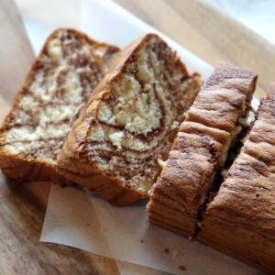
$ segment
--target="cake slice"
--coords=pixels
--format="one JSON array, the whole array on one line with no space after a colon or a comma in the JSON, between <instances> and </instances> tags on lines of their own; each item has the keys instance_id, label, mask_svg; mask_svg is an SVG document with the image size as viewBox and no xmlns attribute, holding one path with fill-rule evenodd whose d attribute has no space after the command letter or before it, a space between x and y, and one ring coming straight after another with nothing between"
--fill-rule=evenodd
<instances>
[{"instance_id":1,"label":"cake slice","mask_svg":"<svg viewBox=\"0 0 275 275\"><path fill-rule=\"evenodd\" d=\"M257 119L250 133L245 142L241 152L229 170L228 175L215 198L209 205L203 217L199 234L198 239L210 245L219 250L267 272L270 274L275 274L275 82L269 88L268 95L261 105L258 112Z\"/></svg>"},{"instance_id":2,"label":"cake slice","mask_svg":"<svg viewBox=\"0 0 275 275\"><path fill-rule=\"evenodd\" d=\"M21 89L18 93L13 106L0 131L0 166L3 172L8 177L20 181L47 180L50 176L59 178L55 172L57 156L62 147L63 141L71 126L72 122L81 108L83 107L94 88L106 72L113 58L118 51L116 47L94 41L84 34L70 29L58 29L48 38L40 54L31 69Z\"/></svg>"},{"instance_id":3,"label":"cake slice","mask_svg":"<svg viewBox=\"0 0 275 275\"><path fill-rule=\"evenodd\" d=\"M61 152L58 157L58 164L59 172L69 179L81 184L93 192L97 192L100 196L114 205L124 205L148 196L148 191L161 171L161 162L166 159L181 120L197 94L200 84L200 79L197 74L189 75L184 65L170 47L158 36L154 34L148 34L132 44L120 53L109 72L100 83L86 107L74 124L72 130L67 137Z\"/></svg>"},{"instance_id":4,"label":"cake slice","mask_svg":"<svg viewBox=\"0 0 275 275\"><path fill-rule=\"evenodd\" d=\"M234 144L238 136L242 130L242 124L248 113L251 99L255 88L256 76L249 71L224 65L216 68L199 93L189 111L187 112L185 121L181 125L177 137L169 154L169 157L156 183L153 187L150 193L151 194L150 201L147 207L149 212L149 219L152 224L158 225L183 235L193 236L197 227L197 222L200 210L210 189L214 184L219 174L220 169L224 166L230 146Z\"/></svg>"}]
</instances>

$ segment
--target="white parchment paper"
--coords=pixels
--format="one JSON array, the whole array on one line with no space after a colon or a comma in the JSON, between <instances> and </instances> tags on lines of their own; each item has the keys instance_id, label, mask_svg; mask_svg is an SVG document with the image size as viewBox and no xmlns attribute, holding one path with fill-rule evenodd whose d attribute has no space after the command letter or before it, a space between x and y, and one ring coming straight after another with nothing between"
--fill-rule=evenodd
<instances>
[{"instance_id":1,"label":"white parchment paper","mask_svg":"<svg viewBox=\"0 0 275 275\"><path fill-rule=\"evenodd\" d=\"M71 187L67 188L52 185L47 212L41 237L41 241L58 243L75 247L108 257L121 261L145 266L160 270L174 274L186 274L199 275L203 274L244 275L260 275L262 273L253 269L202 244L196 241L191 241L188 239L163 229L148 224L145 208L145 202L132 206L120 208L113 207L99 198L94 197L90 197L80 189L76 189ZM145 274L146 269L138 266L126 265L120 262L118 266L123 270L122 274ZM149 269L147 274L162 274ZM184 273L178 268L183 265L186 269ZM126 267L129 273L124 273Z\"/></svg>"},{"instance_id":2,"label":"white parchment paper","mask_svg":"<svg viewBox=\"0 0 275 275\"><path fill-rule=\"evenodd\" d=\"M176 274L188 274L197 275L201 274L248 275L258 275L262 273L195 241L191 241L186 238L148 224L145 208L145 202L122 208L113 207L99 198L89 196L80 188L63 188L53 185L50 194L47 211L41 236L41 241L57 243L75 247L118 260L117 264L122 274L164 274L160 271ZM54 28L67 26L80 29L90 34L93 38L123 47L135 39L148 32L158 32L134 17L112 2L107 0L103 1L97 0L67 1L63 0L57 1L47 0L47 11L42 9L46 1L36 0L36 6L30 6L24 21L37 54L46 37ZM168 42L182 57L190 71L198 70L205 78L210 73L211 67L163 35Z\"/></svg>"}]
</instances>

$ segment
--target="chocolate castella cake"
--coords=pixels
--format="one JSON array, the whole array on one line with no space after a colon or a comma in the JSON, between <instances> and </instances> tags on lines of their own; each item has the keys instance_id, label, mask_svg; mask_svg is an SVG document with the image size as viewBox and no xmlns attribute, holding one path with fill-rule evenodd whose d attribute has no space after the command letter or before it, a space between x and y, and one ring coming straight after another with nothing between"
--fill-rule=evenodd
<instances>
[{"instance_id":1,"label":"chocolate castella cake","mask_svg":"<svg viewBox=\"0 0 275 275\"><path fill-rule=\"evenodd\" d=\"M15 102L0 131L0 167L6 176L20 181L25 180L45 180L55 175L56 159L61 148L64 138L70 129L72 121L85 103L96 85L106 72L114 56L119 51L116 47L94 41L84 34L70 29L59 29L48 38L41 52L30 71L21 89L16 96Z\"/></svg>"},{"instance_id":2,"label":"chocolate castella cake","mask_svg":"<svg viewBox=\"0 0 275 275\"><path fill-rule=\"evenodd\" d=\"M208 206L201 223L198 238L205 243L210 245L219 250L246 262L271 274L275 274L275 82L270 87L267 98L262 103L259 109L256 121L250 133L245 142L241 152L229 170L228 175L215 198Z\"/></svg>"},{"instance_id":3,"label":"chocolate castella cake","mask_svg":"<svg viewBox=\"0 0 275 275\"><path fill-rule=\"evenodd\" d=\"M95 90L88 104L74 124L72 130L68 135L58 158L58 171L70 180L74 181L97 193L113 205L124 205L148 196L148 191L160 173L162 161L166 159L180 123L184 115L196 96L200 85L200 79L197 74L189 75L184 65L170 47L159 37L153 34L148 34L132 44L120 53L109 72Z\"/></svg>"},{"instance_id":4,"label":"chocolate castella cake","mask_svg":"<svg viewBox=\"0 0 275 275\"><path fill-rule=\"evenodd\" d=\"M257 77L250 71L228 66L219 66L214 71L201 90L187 114L185 120L181 125L167 161L156 183L151 190L151 194L150 201L147 207L149 212L149 218L151 223L158 225L184 235L193 236L197 226L198 215L207 195L208 191L215 182L216 176L224 164L230 147L235 141L242 129L242 124L248 113L250 103L255 87Z\"/></svg>"}]
</instances>

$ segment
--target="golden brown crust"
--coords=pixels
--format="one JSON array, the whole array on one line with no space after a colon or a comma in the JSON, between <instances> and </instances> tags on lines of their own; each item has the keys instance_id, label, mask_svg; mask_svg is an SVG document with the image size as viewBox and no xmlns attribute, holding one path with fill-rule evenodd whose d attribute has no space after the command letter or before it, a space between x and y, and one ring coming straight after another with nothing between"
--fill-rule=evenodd
<instances>
[{"instance_id":1,"label":"golden brown crust","mask_svg":"<svg viewBox=\"0 0 275 275\"><path fill-rule=\"evenodd\" d=\"M215 171L226 162L224 157L227 153L229 146L231 142L238 119L244 115L247 109L247 104L251 98L255 88L256 76L251 72L232 67L224 66L216 68L201 90L187 114L186 119L181 125L176 139L175 140L167 162L157 182L152 188L150 201L148 207L150 222L155 223L156 218L159 225L171 229L176 228L175 232L180 232L185 235L194 236L199 209L202 204L215 176Z\"/></svg>"},{"instance_id":2,"label":"golden brown crust","mask_svg":"<svg viewBox=\"0 0 275 275\"><path fill-rule=\"evenodd\" d=\"M11 178L17 181L34 181L39 178L41 180L48 180L51 173L55 173L55 170L45 162L39 162L27 161L17 156L13 156L8 154L5 155L1 153L0 158L0 165L3 173L9 178Z\"/></svg>"},{"instance_id":3,"label":"golden brown crust","mask_svg":"<svg viewBox=\"0 0 275 275\"><path fill-rule=\"evenodd\" d=\"M40 53L31 68L21 88L16 95L12 108L6 117L0 130L0 166L3 172L8 177L20 181L26 181L45 180L52 179L62 184L68 184L68 180L56 172L56 165L49 162L41 158L37 158L22 156L5 151L5 134L12 126L13 120L19 108L19 105L22 99L28 94L30 86L37 72L43 65L43 56L47 54L47 48L50 42L60 34L60 33L65 32L69 33L78 39L85 41L89 44L94 45L95 49L101 47L107 47L110 54L118 52L118 48L114 46L103 43L100 43L92 39L85 34L73 29L65 29L61 28L54 31L47 39Z\"/></svg>"},{"instance_id":4,"label":"golden brown crust","mask_svg":"<svg viewBox=\"0 0 275 275\"><path fill-rule=\"evenodd\" d=\"M106 176L96 169L98 167L93 167L90 163L77 161L73 158L69 159L67 154L66 157L59 159L59 163L58 172L66 177L66 179L70 181L79 183L86 188L87 191L91 193L95 192L101 196L105 200L116 206L123 206L129 204L138 200L142 198L138 193L132 190L119 184L121 184L117 179ZM74 162L74 171L71 167ZM66 150L63 146L63 152ZM66 144L64 146L71 146Z\"/></svg>"},{"instance_id":5,"label":"golden brown crust","mask_svg":"<svg viewBox=\"0 0 275 275\"><path fill-rule=\"evenodd\" d=\"M99 168L96 163L89 160L83 156L87 146L88 134L92 125L98 123L98 111L103 101L105 101L112 95L112 86L122 78L124 70L133 62L137 54L148 42L152 37L161 40L158 36L152 34L148 34L130 45L126 49L119 53L109 72L96 88L87 106L73 126L73 131L67 136L66 141L61 152L58 157L58 162L59 172L68 178L84 186L88 189L95 191L102 197L114 205L125 205L135 201L148 195L128 187L117 177L107 174ZM173 57L175 60L174 64L181 72L183 77L190 78L183 63L178 59L175 53ZM166 43L162 41L167 47Z\"/></svg>"},{"instance_id":6,"label":"golden brown crust","mask_svg":"<svg viewBox=\"0 0 275 275\"><path fill-rule=\"evenodd\" d=\"M274 261L275 257L275 195L275 130L274 124L275 114L275 82L270 87L268 96L261 105L258 112L258 117L243 147L241 152L229 170L228 176L223 183L217 195L208 207L201 223L201 230L198 239L228 254L248 263L269 273L274 275L275 269Z\"/></svg>"}]
</instances>

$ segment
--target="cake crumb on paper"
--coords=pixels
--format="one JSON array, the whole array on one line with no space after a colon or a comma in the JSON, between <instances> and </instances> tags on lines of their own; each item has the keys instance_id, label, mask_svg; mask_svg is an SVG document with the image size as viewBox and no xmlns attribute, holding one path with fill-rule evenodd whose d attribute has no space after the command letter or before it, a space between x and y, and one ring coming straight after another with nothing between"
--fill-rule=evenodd
<instances>
[{"instance_id":1,"label":"cake crumb on paper","mask_svg":"<svg viewBox=\"0 0 275 275\"><path fill-rule=\"evenodd\" d=\"M180 251L174 250L172 254L173 258L176 258L179 252Z\"/></svg>"},{"instance_id":2,"label":"cake crumb on paper","mask_svg":"<svg viewBox=\"0 0 275 275\"><path fill-rule=\"evenodd\" d=\"M186 269L185 265L181 264L183 265L178 266L179 270L183 271L187 270Z\"/></svg>"}]
</instances>

